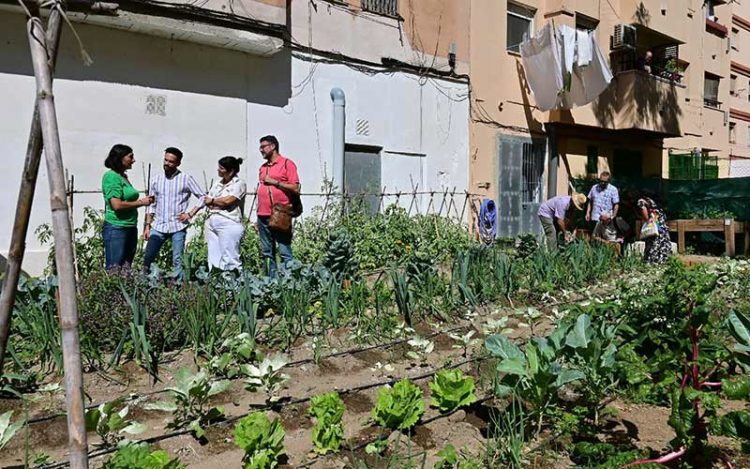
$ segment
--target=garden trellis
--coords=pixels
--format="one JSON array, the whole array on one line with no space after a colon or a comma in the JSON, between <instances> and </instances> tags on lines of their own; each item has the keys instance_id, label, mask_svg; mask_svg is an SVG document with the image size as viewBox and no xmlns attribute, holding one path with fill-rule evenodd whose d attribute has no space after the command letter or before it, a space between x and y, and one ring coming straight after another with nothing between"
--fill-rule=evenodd
<instances>
[{"instance_id":1,"label":"garden trellis","mask_svg":"<svg viewBox=\"0 0 750 469\"><path fill-rule=\"evenodd\" d=\"M76 296L76 284L71 221L66 193L66 186L52 85L52 79L63 19L67 21L61 1L32 5L33 14L22 1L20 4L27 14L27 31L36 84L37 95L17 207L4 286L0 300L0 371L6 351L11 318L25 247L25 241L43 146L47 168L55 247L55 260L57 267L59 284L58 309L61 329L66 396L68 439L71 467L77 469L88 468L87 439L84 417L83 389ZM50 13L46 32L42 23L40 11L41 7L50 7Z\"/></svg>"}]
</instances>

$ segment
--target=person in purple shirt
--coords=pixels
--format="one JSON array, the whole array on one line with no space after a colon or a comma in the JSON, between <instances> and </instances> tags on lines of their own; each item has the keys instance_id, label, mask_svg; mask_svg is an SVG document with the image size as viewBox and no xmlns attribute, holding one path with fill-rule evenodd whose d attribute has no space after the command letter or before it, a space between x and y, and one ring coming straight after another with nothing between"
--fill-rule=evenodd
<instances>
[{"instance_id":1,"label":"person in purple shirt","mask_svg":"<svg viewBox=\"0 0 750 469\"><path fill-rule=\"evenodd\" d=\"M538 215L545 233L547 249L551 251L558 251L558 230L564 233L568 231L568 222L572 217L573 210L583 210L588 198L583 194L575 193L571 196L566 195L553 197L542 204L538 212Z\"/></svg>"}]
</instances>

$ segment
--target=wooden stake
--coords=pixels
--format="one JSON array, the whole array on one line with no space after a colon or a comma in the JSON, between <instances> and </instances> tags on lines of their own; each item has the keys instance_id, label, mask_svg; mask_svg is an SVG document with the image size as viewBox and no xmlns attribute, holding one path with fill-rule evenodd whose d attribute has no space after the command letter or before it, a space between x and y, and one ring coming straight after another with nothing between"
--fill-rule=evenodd
<instances>
[{"instance_id":1,"label":"wooden stake","mask_svg":"<svg viewBox=\"0 0 750 469\"><path fill-rule=\"evenodd\" d=\"M58 276L60 301L59 306L62 340L70 462L71 469L88 469L87 438L85 427L83 389L76 295L72 234L66 201L64 172L52 85L52 79L47 59L47 50L44 29L39 18L30 18L27 24L28 35L37 89L37 100L44 144L50 195L50 203L55 244L55 258Z\"/></svg>"},{"instance_id":2,"label":"wooden stake","mask_svg":"<svg viewBox=\"0 0 750 469\"><path fill-rule=\"evenodd\" d=\"M15 301L15 297L25 251L25 244L41 158L43 145L41 125L38 103L36 103L34 110L25 159L21 183L19 191L5 275L4 285L0 297L0 374L2 373L5 355L10 329L12 312ZM62 20L60 12L56 9L52 9L48 20L47 37L47 52L50 70L54 69L62 26Z\"/></svg>"}]
</instances>

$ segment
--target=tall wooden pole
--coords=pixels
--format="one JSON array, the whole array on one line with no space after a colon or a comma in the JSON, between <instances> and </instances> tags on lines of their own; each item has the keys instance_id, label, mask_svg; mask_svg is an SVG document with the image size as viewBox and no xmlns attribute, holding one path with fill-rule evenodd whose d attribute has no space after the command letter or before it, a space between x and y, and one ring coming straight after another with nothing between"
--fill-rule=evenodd
<instances>
[{"instance_id":1,"label":"tall wooden pole","mask_svg":"<svg viewBox=\"0 0 750 469\"><path fill-rule=\"evenodd\" d=\"M58 307L61 326L69 444L70 464L72 469L88 469L87 438L85 428L82 371L79 340L75 274L73 255L73 242L66 198L66 187L53 92L51 72L47 60L47 50L44 30L41 21L37 18L30 18L27 25L29 41L38 94L37 98L45 150L44 152L48 175L53 231L55 243L55 260L57 269L59 286L59 303Z\"/></svg>"},{"instance_id":2,"label":"tall wooden pole","mask_svg":"<svg viewBox=\"0 0 750 469\"><path fill-rule=\"evenodd\" d=\"M43 146L41 123L39 116L38 102L35 107L28 141L23 173L19 191L3 289L0 295L0 375L2 372L10 330L11 318L14 305L16 292L25 251L25 244ZM54 70L63 21L59 10L55 8L50 13L47 28L47 54L49 58L49 68Z\"/></svg>"}]
</instances>

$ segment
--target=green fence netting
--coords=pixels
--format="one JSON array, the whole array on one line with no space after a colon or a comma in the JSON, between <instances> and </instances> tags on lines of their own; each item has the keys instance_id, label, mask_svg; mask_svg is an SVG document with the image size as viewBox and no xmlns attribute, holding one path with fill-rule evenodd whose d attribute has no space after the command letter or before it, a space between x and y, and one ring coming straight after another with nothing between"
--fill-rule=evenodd
<instances>
[{"instance_id":1,"label":"green fence netting","mask_svg":"<svg viewBox=\"0 0 750 469\"><path fill-rule=\"evenodd\" d=\"M621 201L620 213L628 222L636 219L635 205L639 197L646 196L653 198L665 209L668 219L732 218L750 222L750 177L703 180L638 179L620 178L613 178L612 183L619 189ZM573 184L577 190L587 194L596 181L589 179L574 179Z\"/></svg>"}]
</instances>

